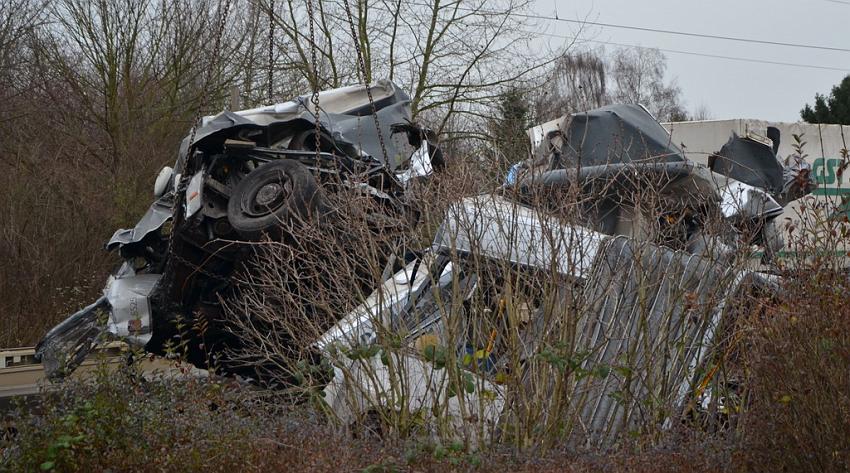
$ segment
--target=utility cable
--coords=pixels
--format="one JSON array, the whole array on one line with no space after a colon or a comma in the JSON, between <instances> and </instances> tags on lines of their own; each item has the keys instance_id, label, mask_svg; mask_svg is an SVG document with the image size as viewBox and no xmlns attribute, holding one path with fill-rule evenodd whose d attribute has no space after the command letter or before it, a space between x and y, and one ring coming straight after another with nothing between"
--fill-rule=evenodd
<instances>
[{"instance_id":1,"label":"utility cable","mask_svg":"<svg viewBox=\"0 0 850 473\"><path fill-rule=\"evenodd\" d=\"M785 62L733 56L721 55L682 50L661 48L597 40L584 39L551 33L535 32L524 32L530 35L535 34L561 39L576 41L583 41L615 46L651 50L656 50L669 53L711 58L773 65L834 71L845 72L850 72L850 66L843 68L837 67Z\"/></svg>"},{"instance_id":2,"label":"utility cable","mask_svg":"<svg viewBox=\"0 0 850 473\"><path fill-rule=\"evenodd\" d=\"M548 20L583 25L589 25L603 27L683 36L758 44L842 52L850 52L850 48L846 48L800 43L794 43L733 36L717 35L665 29L583 20L577 20L537 14L492 10L477 9L459 6L453 6L450 8L471 13L478 13L495 15L504 14L522 18ZM409 4L427 7L432 7L432 5L411 1ZM850 5L850 1L844 0L825 0L828 1Z\"/></svg>"}]
</instances>

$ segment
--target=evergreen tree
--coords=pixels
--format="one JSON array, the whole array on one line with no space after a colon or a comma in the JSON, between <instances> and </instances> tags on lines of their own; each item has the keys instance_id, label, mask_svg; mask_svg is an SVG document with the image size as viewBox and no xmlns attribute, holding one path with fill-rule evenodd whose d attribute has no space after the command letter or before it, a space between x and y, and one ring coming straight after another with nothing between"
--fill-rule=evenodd
<instances>
[{"instance_id":1,"label":"evergreen tree","mask_svg":"<svg viewBox=\"0 0 850 473\"><path fill-rule=\"evenodd\" d=\"M821 94L816 94L815 99L814 108L807 103L801 111L801 118L808 123L828 123L835 124L850 125L850 74L843 79L839 85L833 87L828 97Z\"/></svg>"},{"instance_id":2,"label":"evergreen tree","mask_svg":"<svg viewBox=\"0 0 850 473\"><path fill-rule=\"evenodd\" d=\"M511 164L524 160L528 157L530 145L526 131L530 126L530 106L525 93L517 88L509 88L500 94L496 108L496 116L490 119L489 131L496 148L498 156L498 166L500 173L504 173Z\"/></svg>"}]
</instances>

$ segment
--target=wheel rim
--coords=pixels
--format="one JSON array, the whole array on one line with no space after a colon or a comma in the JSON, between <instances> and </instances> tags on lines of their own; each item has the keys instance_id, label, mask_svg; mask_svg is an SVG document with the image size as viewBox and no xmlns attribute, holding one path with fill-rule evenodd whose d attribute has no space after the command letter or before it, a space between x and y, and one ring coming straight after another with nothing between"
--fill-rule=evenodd
<instances>
[{"instance_id":1,"label":"wheel rim","mask_svg":"<svg viewBox=\"0 0 850 473\"><path fill-rule=\"evenodd\" d=\"M279 183L269 183L260 188L255 197L255 205L266 207L272 206L278 204L282 200L283 188Z\"/></svg>"},{"instance_id":2,"label":"wheel rim","mask_svg":"<svg viewBox=\"0 0 850 473\"><path fill-rule=\"evenodd\" d=\"M244 213L253 217L261 217L271 214L284 205L291 193L291 181L284 175L277 177L273 177L260 182L254 187L254 191L250 192L243 196L241 206Z\"/></svg>"}]
</instances>

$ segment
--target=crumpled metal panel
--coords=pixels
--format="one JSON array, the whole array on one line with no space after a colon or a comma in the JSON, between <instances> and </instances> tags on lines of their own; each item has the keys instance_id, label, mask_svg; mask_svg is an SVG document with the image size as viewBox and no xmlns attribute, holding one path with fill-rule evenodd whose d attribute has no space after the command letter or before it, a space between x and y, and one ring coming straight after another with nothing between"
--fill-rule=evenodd
<instances>
[{"instance_id":1,"label":"crumpled metal panel","mask_svg":"<svg viewBox=\"0 0 850 473\"><path fill-rule=\"evenodd\" d=\"M777 159L775 153L770 146L746 137L740 137L734 134L715 157L714 155L712 170L716 172L752 186L763 189L775 195L781 192L784 183L783 174L783 166Z\"/></svg>"},{"instance_id":2,"label":"crumpled metal panel","mask_svg":"<svg viewBox=\"0 0 850 473\"><path fill-rule=\"evenodd\" d=\"M319 94L320 112L318 117L321 127L331 135L338 146L350 154L358 153L370 156L393 170L409 158L410 152L403 149L392 139L392 125L411 122L410 97L391 81L382 80L368 86L372 92L375 115L366 93L366 86L360 85L325 91ZM241 129L273 132L274 130L290 128L294 125L313 125L316 120L316 115L308 94L283 103L253 109L234 112L225 111L215 116L204 118L201 126L195 132L192 145L203 150L219 148L225 139ZM184 160L190 146L188 135L181 144L179 161ZM381 127L376 127L376 116ZM384 149L388 155L385 162Z\"/></svg>"},{"instance_id":3,"label":"crumpled metal panel","mask_svg":"<svg viewBox=\"0 0 850 473\"><path fill-rule=\"evenodd\" d=\"M725 318L725 309L754 278L764 277L756 273L736 270L724 262L622 236L612 237L571 225L544 224L542 214L492 195L463 200L450 210L432 249L435 254L482 257L519 264L519 270L555 269L581 285L582 308L575 323L575 335L570 346L574 355L583 356L581 366L585 373L599 373L598 368L605 367L605 376L568 374L569 409L551 415L560 415L567 442L573 446L610 447L627 432L652 424L667 427L679 417L698 380L697 373L710 358L718 329ZM373 321L380 320L402 328L411 340L423 333L422 327L432 330L448 310L444 305L432 308L435 300L453 300L452 291L465 292L477 279L472 275L453 284L450 263L446 266L423 264L417 277L409 275L409 267L388 282L383 293L405 295L383 306L374 302L353 312L323 338L320 347L327 348L329 338L342 339L346 347L359 339L364 326L371 334ZM579 260L567 264L562 261L574 249L581 248ZM570 237L571 246L553 246L557 235ZM407 311L398 311L400 299L410 299ZM427 291L411 289L432 281ZM496 413L489 410L487 421L494 422ZM430 276L423 276L425 267L430 267ZM533 332L532 337L540 338L540 332Z\"/></svg>"},{"instance_id":4,"label":"crumpled metal panel","mask_svg":"<svg viewBox=\"0 0 850 473\"><path fill-rule=\"evenodd\" d=\"M700 256L625 237L610 237L573 225L544 224L542 215L531 209L490 197L493 201L482 202L480 197L466 200L449 212L440 236L435 241L435 249L484 256L533 268L561 267L561 272L582 281L585 308L575 327L574 354L588 353L582 367L589 372L599 367L607 367L608 373L603 379L590 375L573 381L570 410L565 417L572 445L610 446L625 433L642 425L676 418L689 395L696 371L705 361L724 313L723 308L745 279L741 271L732 271L726 264ZM579 253L568 258L577 248Z\"/></svg>"},{"instance_id":5,"label":"crumpled metal panel","mask_svg":"<svg viewBox=\"0 0 850 473\"><path fill-rule=\"evenodd\" d=\"M370 345L377 341L377 328L373 325L377 322L393 323L389 319L408 303L411 296L428 281L429 275L427 268L433 259L431 255L426 254L421 260L416 260L410 263L390 278L380 287L373 292L362 304L346 315L316 341L317 348L325 350L334 344L343 347L350 347L360 345Z\"/></svg>"},{"instance_id":6,"label":"crumpled metal panel","mask_svg":"<svg viewBox=\"0 0 850 473\"><path fill-rule=\"evenodd\" d=\"M523 266L542 269L555 265L560 273L578 278L584 277L602 243L608 236L578 225L564 225L541 210L517 204L497 195L482 195L464 199L449 208L433 244L433 250L445 253L458 252L466 254L477 254L498 260L510 261Z\"/></svg>"},{"instance_id":7,"label":"crumpled metal panel","mask_svg":"<svg viewBox=\"0 0 850 473\"><path fill-rule=\"evenodd\" d=\"M558 167L590 166L643 160L651 158L657 162L682 162L686 160L680 148L672 143L669 134L646 109L638 105L624 104L615 104L571 115L567 129L562 131L564 135L564 143L561 149L562 161Z\"/></svg>"},{"instance_id":8,"label":"crumpled metal panel","mask_svg":"<svg viewBox=\"0 0 850 473\"><path fill-rule=\"evenodd\" d=\"M390 406L394 409L405 409L411 413L420 413L431 431L441 431L459 440L467 440L474 444L489 440L496 429L504 406L505 398L502 387L482 378L474 380L475 389L471 392L461 389L449 396L450 385L448 371L412 355L384 355L392 358L392 363L383 363L379 355L364 359L350 360L344 357L338 357L335 362L345 368L334 368L334 377L323 392L324 400L337 418L345 424L349 424L378 406ZM443 422L434 422L434 413L438 413ZM480 419L480 422L470 422L471 418Z\"/></svg>"},{"instance_id":9,"label":"crumpled metal panel","mask_svg":"<svg viewBox=\"0 0 850 473\"><path fill-rule=\"evenodd\" d=\"M171 196L167 194L155 201L144 215L134 227L130 229L120 229L115 232L106 245L107 250L111 250L119 246L139 242L148 235L162 227L164 223L171 219L173 215L173 202Z\"/></svg>"},{"instance_id":10,"label":"crumpled metal panel","mask_svg":"<svg viewBox=\"0 0 850 473\"><path fill-rule=\"evenodd\" d=\"M36 346L36 358L42 362L46 376L50 379L57 379L71 372L79 366L94 347L103 330L98 321L101 311L109 311L109 304L105 295L90 305L73 314L49 331Z\"/></svg>"},{"instance_id":11,"label":"crumpled metal panel","mask_svg":"<svg viewBox=\"0 0 850 473\"><path fill-rule=\"evenodd\" d=\"M162 275L157 274L136 274L116 278L112 278L108 281L105 293L111 309L107 328L110 333L139 346L143 346L150 340L152 329L151 310L149 297Z\"/></svg>"}]
</instances>

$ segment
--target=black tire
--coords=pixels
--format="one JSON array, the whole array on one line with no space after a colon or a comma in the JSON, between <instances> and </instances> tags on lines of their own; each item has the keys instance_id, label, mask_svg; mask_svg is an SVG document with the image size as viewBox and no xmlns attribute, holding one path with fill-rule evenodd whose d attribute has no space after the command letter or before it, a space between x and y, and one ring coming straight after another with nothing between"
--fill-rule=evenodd
<instances>
[{"instance_id":1,"label":"black tire","mask_svg":"<svg viewBox=\"0 0 850 473\"><path fill-rule=\"evenodd\" d=\"M235 188L229 199L227 211L228 220L235 231L243 238L250 241L258 241L266 234L274 239L280 238L282 233L281 228L295 221L308 219L323 208L324 196L315 178L303 164L290 160L279 160L263 164L248 174Z\"/></svg>"},{"instance_id":2,"label":"black tire","mask_svg":"<svg viewBox=\"0 0 850 473\"><path fill-rule=\"evenodd\" d=\"M295 134L289 144L289 149L294 150L315 151L315 139L316 129L308 129ZM323 130L320 134L320 151L329 152L334 150L334 140L326 133Z\"/></svg>"}]
</instances>

